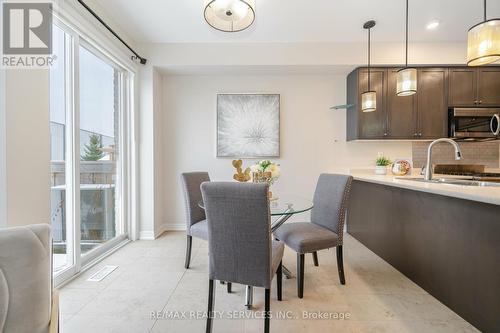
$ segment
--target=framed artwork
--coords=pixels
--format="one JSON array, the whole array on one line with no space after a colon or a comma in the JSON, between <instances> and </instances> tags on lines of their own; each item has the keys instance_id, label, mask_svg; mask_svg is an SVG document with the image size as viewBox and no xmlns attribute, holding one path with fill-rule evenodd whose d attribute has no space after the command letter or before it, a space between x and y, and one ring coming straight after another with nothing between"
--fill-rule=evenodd
<instances>
[{"instance_id":1,"label":"framed artwork","mask_svg":"<svg viewBox=\"0 0 500 333\"><path fill-rule=\"evenodd\" d=\"M280 153L280 94L217 94L217 157L259 158L264 157L279 157Z\"/></svg>"}]
</instances>

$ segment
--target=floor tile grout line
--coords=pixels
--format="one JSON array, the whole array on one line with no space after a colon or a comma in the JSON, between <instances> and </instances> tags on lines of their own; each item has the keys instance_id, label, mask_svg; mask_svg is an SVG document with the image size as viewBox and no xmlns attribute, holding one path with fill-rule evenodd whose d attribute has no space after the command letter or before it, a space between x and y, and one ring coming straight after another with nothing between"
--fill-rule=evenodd
<instances>
[{"instance_id":1,"label":"floor tile grout line","mask_svg":"<svg viewBox=\"0 0 500 333\"><path fill-rule=\"evenodd\" d=\"M182 275L179 279L175 287L170 294L161 310L163 314L163 312L165 309L168 303L177 289L182 280L186 273L187 273L188 269L185 269ZM153 329L158 321L158 319L156 319L153 324L149 331L151 333Z\"/></svg>"},{"instance_id":2,"label":"floor tile grout line","mask_svg":"<svg viewBox=\"0 0 500 333\"><path fill-rule=\"evenodd\" d=\"M108 283L102 290L100 290L93 288L67 288L70 289L77 289L79 290L92 289L92 290L97 292L97 294L100 294L109 287L112 282ZM71 318L72 318L82 311L85 307L89 305L89 304L96 299L92 298L86 302L85 303L78 311L73 314ZM114 278L118 278L123 272L121 272ZM106 276L106 277L103 281L108 277L110 277L113 272L110 275ZM70 319L71 320L70 318L68 321L68 323Z\"/></svg>"}]
</instances>

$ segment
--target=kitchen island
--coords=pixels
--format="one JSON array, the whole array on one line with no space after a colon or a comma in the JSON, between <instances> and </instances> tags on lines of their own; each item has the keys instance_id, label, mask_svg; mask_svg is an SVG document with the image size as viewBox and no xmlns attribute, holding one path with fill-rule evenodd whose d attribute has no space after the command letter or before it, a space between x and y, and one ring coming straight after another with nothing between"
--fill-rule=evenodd
<instances>
[{"instance_id":1,"label":"kitchen island","mask_svg":"<svg viewBox=\"0 0 500 333\"><path fill-rule=\"evenodd\" d=\"M458 314L480 330L486 332L500 332L500 187L479 187L436 184L417 182L393 176L377 176L367 172L352 172L354 179L347 219L347 232Z\"/></svg>"}]
</instances>

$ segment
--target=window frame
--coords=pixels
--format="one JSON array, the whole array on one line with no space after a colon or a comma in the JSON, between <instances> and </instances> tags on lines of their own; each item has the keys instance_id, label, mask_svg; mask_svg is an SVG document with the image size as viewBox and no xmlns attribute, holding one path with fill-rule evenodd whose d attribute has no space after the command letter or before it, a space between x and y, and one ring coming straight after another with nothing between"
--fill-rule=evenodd
<instances>
[{"instance_id":1,"label":"window frame","mask_svg":"<svg viewBox=\"0 0 500 333\"><path fill-rule=\"evenodd\" d=\"M136 167L135 124L135 82L137 78L135 69L130 66L126 66L98 43L90 38L86 38L83 32L68 23L61 17L54 15L53 24L65 32L66 39L65 88L65 101L66 129L65 133L66 179L66 220L66 224L72 239L72 265L54 275L54 285L61 285L79 273L84 271L130 239L135 239L137 203L137 199L133 189L137 187ZM120 208L117 212L117 218L121 222L116 237L89 251L82 256L80 246L81 236L80 229L81 225L80 212L80 191L75 189L80 187L80 131L79 68L79 46L84 47L119 72L119 103L120 108L119 117L119 154L121 162L116 170L121 174L118 178L121 192Z\"/></svg>"}]
</instances>

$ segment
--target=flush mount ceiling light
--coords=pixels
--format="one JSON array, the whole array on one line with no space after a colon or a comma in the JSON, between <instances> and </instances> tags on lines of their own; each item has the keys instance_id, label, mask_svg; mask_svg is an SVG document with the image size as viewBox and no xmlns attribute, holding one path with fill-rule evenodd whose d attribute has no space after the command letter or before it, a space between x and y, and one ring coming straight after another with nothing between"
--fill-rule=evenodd
<instances>
[{"instance_id":1,"label":"flush mount ceiling light","mask_svg":"<svg viewBox=\"0 0 500 333\"><path fill-rule=\"evenodd\" d=\"M375 27L376 22L372 20L366 22L363 26L363 28L368 30L368 90L361 94L361 106L362 112L372 112L376 110L376 92L371 90L370 80L371 50L370 45L371 47L371 28Z\"/></svg>"},{"instance_id":2,"label":"flush mount ceiling light","mask_svg":"<svg viewBox=\"0 0 500 333\"><path fill-rule=\"evenodd\" d=\"M426 26L426 29L429 30L433 30L438 28L440 24L440 21L438 20L434 20L430 21Z\"/></svg>"},{"instance_id":3,"label":"flush mount ceiling light","mask_svg":"<svg viewBox=\"0 0 500 333\"><path fill-rule=\"evenodd\" d=\"M255 0L205 0L204 17L207 23L215 29L226 32L236 32L241 31L249 27L255 21Z\"/></svg>"},{"instance_id":4,"label":"flush mount ceiling light","mask_svg":"<svg viewBox=\"0 0 500 333\"><path fill-rule=\"evenodd\" d=\"M406 0L406 44L405 63L405 67L397 72L397 96L407 96L415 94L417 91L417 70L414 68L408 68L408 0Z\"/></svg>"},{"instance_id":5,"label":"flush mount ceiling light","mask_svg":"<svg viewBox=\"0 0 500 333\"><path fill-rule=\"evenodd\" d=\"M468 32L467 64L469 66L477 66L489 64L500 60L500 18L498 18L487 20L486 0L484 0L484 21L470 28Z\"/></svg>"}]
</instances>

